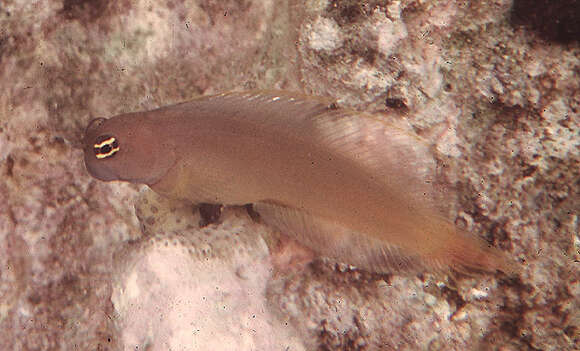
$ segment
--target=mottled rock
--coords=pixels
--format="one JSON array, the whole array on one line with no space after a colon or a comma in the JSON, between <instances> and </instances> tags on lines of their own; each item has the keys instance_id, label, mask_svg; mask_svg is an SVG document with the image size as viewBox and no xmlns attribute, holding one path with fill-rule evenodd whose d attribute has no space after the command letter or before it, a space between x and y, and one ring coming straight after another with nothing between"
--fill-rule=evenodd
<instances>
[{"instance_id":1,"label":"mottled rock","mask_svg":"<svg viewBox=\"0 0 580 351\"><path fill-rule=\"evenodd\" d=\"M219 332L219 320L241 332L240 346L265 345L271 340L250 329L262 328L286 346L298 336L305 349L334 350L418 349L425 350L580 350L579 226L580 108L579 49L570 11L550 12L554 7L574 2L535 2L535 6L522 6L522 1L375 0L259 1L174 0L165 2L135 1L0 1L0 178L0 350L121 349L127 344L156 345L162 340L181 341L193 328L175 329L171 321L190 321L194 313L206 321L196 334L202 349L217 341L232 342L231 334ZM200 229L192 211L175 216L160 207L153 221L134 209L138 189L125 184L104 184L89 178L81 163L80 138L89 118L157 107L221 90L281 87L329 96L343 105L406 121L438 150L441 169L457 194L448 198L452 219L522 262L522 275L514 278L495 276L378 276L326 260L318 260L302 270L271 276L266 263L252 267L268 255L261 238L276 234L227 208L223 221ZM213 246L208 262L189 250L199 235L224 239L238 230L248 241L236 241L229 261ZM145 277L157 277L149 294L142 288L137 296L144 309L159 307L148 321L132 317L122 293L147 284ZM181 298L202 295L233 309L206 311L203 304L170 304ZM158 264L164 262L184 271L165 274ZM159 326L159 335L138 328L147 324ZM255 322L249 313L260 306ZM205 338L209 330L217 331L214 338ZM162 312L176 319L158 319ZM192 228L175 226L178 219ZM213 290L217 283L227 296Z\"/></svg>"},{"instance_id":2,"label":"mottled rock","mask_svg":"<svg viewBox=\"0 0 580 351\"><path fill-rule=\"evenodd\" d=\"M273 350L282 349L303 350L303 346L296 336L293 328L278 320L266 300L266 287L272 272L267 248L262 236L268 229L251 221L243 209L228 210L223 214L221 223L198 228L199 216L192 215L192 206L186 203L174 203L160 198L149 190L142 194L137 206L137 213L142 225L144 236L130 243L116 255L111 298L116 316L115 321L123 349L139 349L162 350L170 349L191 350Z\"/></svg>"}]
</instances>

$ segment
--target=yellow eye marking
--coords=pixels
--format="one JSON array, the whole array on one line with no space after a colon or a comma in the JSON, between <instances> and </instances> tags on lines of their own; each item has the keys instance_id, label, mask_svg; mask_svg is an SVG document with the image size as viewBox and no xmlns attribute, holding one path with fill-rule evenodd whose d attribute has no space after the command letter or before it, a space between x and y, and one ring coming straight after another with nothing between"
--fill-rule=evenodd
<instances>
[{"instance_id":1,"label":"yellow eye marking","mask_svg":"<svg viewBox=\"0 0 580 351\"><path fill-rule=\"evenodd\" d=\"M109 157L116 153L118 150L119 152L119 147L115 147L117 148L112 148L109 152L105 153L100 153L96 154L96 158L99 159L101 159Z\"/></svg>"},{"instance_id":2,"label":"yellow eye marking","mask_svg":"<svg viewBox=\"0 0 580 351\"><path fill-rule=\"evenodd\" d=\"M116 138L112 136L108 135L103 135L98 137L95 144L93 146L95 155L97 159L102 159L106 158L111 157L120 150L119 145Z\"/></svg>"},{"instance_id":3,"label":"yellow eye marking","mask_svg":"<svg viewBox=\"0 0 580 351\"><path fill-rule=\"evenodd\" d=\"M116 140L116 138L111 136L107 139L99 143L95 144L94 143L94 148L100 148L106 145L108 145L113 144Z\"/></svg>"}]
</instances>

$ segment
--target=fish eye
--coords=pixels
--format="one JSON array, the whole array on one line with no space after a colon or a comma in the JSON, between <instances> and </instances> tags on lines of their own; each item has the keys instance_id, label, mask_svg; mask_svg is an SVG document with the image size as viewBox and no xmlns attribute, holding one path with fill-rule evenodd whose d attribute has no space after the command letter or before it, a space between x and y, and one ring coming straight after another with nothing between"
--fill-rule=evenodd
<instances>
[{"instance_id":1,"label":"fish eye","mask_svg":"<svg viewBox=\"0 0 580 351\"><path fill-rule=\"evenodd\" d=\"M93 148L95 155L96 159L104 159L112 157L120 150L118 141L114 136L110 135L101 135L96 138Z\"/></svg>"}]
</instances>

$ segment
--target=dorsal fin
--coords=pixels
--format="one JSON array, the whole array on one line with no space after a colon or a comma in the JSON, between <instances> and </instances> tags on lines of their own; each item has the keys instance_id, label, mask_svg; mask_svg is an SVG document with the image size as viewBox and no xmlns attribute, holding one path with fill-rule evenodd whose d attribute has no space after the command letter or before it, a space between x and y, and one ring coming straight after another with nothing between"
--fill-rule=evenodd
<instances>
[{"instance_id":1,"label":"dorsal fin","mask_svg":"<svg viewBox=\"0 0 580 351\"><path fill-rule=\"evenodd\" d=\"M403 121L388 121L382 116L338 108L334 100L281 91L252 91L250 92L233 92L202 98L203 102L217 105L231 116L233 111L234 118L248 119L258 127L284 131L288 134L304 142L326 148L329 152L339 154L353 161L353 165L363 166L371 177L376 177L375 181L385 184L393 192L398 193L401 200L411 207L427 207L445 215L450 200L446 193L447 187L437 177L437 164L431 148L427 142L412 132L410 126Z\"/></svg>"}]
</instances>

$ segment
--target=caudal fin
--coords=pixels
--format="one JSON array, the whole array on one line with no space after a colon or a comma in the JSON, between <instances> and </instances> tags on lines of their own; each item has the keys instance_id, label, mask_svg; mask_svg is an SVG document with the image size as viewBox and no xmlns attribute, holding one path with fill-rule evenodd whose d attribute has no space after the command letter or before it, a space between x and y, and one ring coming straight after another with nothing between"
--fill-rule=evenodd
<instances>
[{"instance_id":1,"label":"caudal fin","mask_svg":"<svg viewBox=\"0 0 580 351\"><path fill-rule=\"evenodd\" d=\"M516 275L521 272L521 268L514 259L512 259L504 252L492 246L484 240L472 234L455 227L451 222L441 226L450 232L445 243L432 252L432 255L426 255L426 260L435 267L448 266L460 272L466 273L481 272L487 272L492 273L500 271L508 275Z\"/></svg>"}]
</instances>

